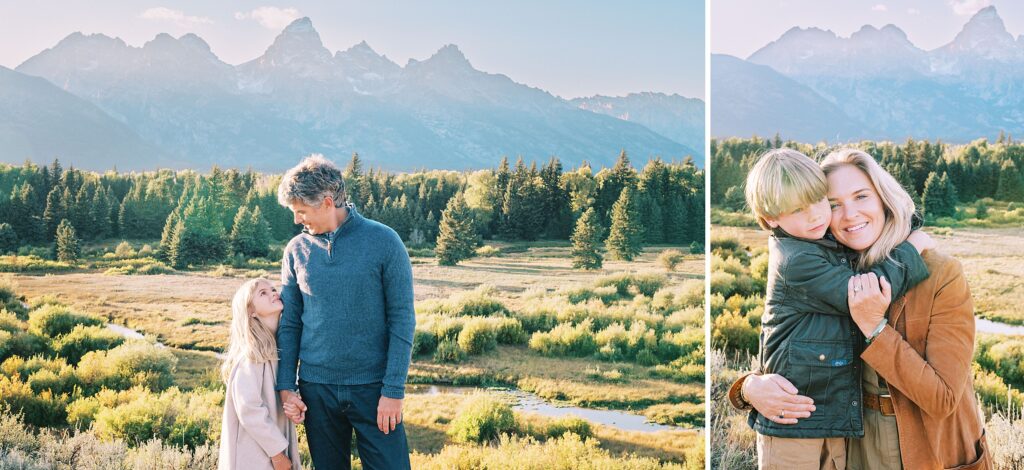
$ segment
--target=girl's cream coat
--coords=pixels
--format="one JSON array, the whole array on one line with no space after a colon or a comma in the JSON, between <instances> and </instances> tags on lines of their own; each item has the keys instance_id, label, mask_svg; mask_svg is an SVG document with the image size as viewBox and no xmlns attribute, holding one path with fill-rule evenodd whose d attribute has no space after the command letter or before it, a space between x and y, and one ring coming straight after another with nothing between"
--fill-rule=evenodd
<instances>
[{"instance_id":1,"label":"girl's cream coat","mask_svg":"<svg viewBox=\"0 0 1024 470\"><path fill-rule=\"evenodd\" d=\"M234 367L227 385L223 416L218 470L273 470L270 457L285 450L291 460L293 470L301 470L295 427L285 416L274 389L277 361L256 364L244 359Z\"/></svg>"}]
</instances>

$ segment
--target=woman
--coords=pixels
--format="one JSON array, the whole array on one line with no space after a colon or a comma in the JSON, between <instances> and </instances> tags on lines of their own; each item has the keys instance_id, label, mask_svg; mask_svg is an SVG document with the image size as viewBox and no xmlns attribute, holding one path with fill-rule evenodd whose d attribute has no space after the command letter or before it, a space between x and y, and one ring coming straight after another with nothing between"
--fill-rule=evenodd
<instances>
[{"instance_id":1,"label":"woman","mask_svg":"<svg viewBox=\"0 0 1024 470\"><path fill-rule=\"evenodd\" d=\"M276 290L266 279L254 279L243 284L233 297L230 342L226 360L222 367L222 377L226 384L226 388L218 468L222 470L300 470L297 436L293 423L286 418L274 388L278 360L275 334L283 306Z\"/></svg>"},{"instance_id":2,"label":"woman","mask_svg":"<svg viewBox=\"0 0 1024 470\"><path fill-rule=\"evenodd\" d=\"M888 287L869 275L852 278L849 287L851 316L868 341L862 350L864 403L850 406L863 406L865 438L849 440L847 464L853 470L882 468L933 469L986 469L992 467L984 445L983 422L975 402L971 366L975 330L971 298L961 265L954 259L930 249L922 254L931 276L890 305ZM879 261L910 232L908 206L913 212L913 203L906 191L867 154L850 148L830 153L821 164L829 183L828 197L832 208L831 232L838 242L857 252L861 269ZM801 396L781 375L748 376L740 382L743 398L761 413L781 423L793 423L812 414L814 408L809 398Z\"/></svg>"}]
</instances>

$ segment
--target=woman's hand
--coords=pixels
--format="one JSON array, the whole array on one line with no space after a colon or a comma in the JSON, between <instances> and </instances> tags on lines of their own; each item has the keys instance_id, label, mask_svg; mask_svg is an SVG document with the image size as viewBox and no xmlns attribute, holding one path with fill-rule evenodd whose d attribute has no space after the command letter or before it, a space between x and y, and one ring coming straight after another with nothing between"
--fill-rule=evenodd
<instances>
[{"instance_id":1,"label":"woman's hand","mask_svg":"<svg viewBox=\"0 0 1024 470\"><path fill-rule=\"evenodd\" d=\"M283 450L282 452L272 457L271 456L271 460L274 470L289 470L292 468L292 464L290 460Z\"/></svg>"},{"instance_id":2,"label":"woman's hand","mask_svg":"<svg viewBox=\"0 0 1024 470\"><path fill-rule=\"evenodd\" d=\"M852 276L848 283L848 303L852 319L865 336L869 336L882 320L891 301L891 285L883 276L880 280L873 272L859 275Z\"/></svg>"},{"instance_id":3,"label":"woman's hand","mask_svg":"<svg viewBox=\"0 0 1024 470\"><path fill-rule=\"evenodd\" d=\"M920 230L915 230L907 237L907 242L911 243L916 248L918 253L922 253L926 250L937 248L937 242L928 234Z\"/></svg>"},{"instance_id":4,"label":"woman's hand","mask_svg":"<svg viewBox=\"0 0 1024 470\"><path fill-rule=\"evenodd\" d=\"M766 374L764 375L751 375L746 378L742 386L743 398L753 406L758 412L772 421L779 424L796 424L799 418L807 418L816 409L810 397L799 395L797 389L786 378L776 374Z\"/></svg>"}]
</instances>

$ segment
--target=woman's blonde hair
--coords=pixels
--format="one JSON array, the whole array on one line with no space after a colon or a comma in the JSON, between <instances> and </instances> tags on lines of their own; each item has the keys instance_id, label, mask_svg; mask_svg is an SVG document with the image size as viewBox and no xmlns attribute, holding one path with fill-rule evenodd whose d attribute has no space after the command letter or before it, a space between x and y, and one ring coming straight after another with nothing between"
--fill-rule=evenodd
<instances>
[{"instance_id":1,"label":"woman's blonde hair","mask_svg":"<svg viewBox=\"0 0 1024 470\"><path fill-rule=\"evenodd\" d=\"M858 263L858 268L865 269L891 257L889 253L898 245L907 239L911 231L912 219L916 209L913 199L894 177L882 168L873 157L860 150L849 148L843 148L830 153L821 161L821 167L826 175L844 166L853 166L863 172L871 182L883 205L885 218L880 235L876 242L861 253Z\"/></svg>"},{"instance_id":2,"label":"woman's blonde hair","mask_svg":"<svg viewBox=\"0 0 1024 470\"><path fill-rule=\"evenodd\" d=\"M828 187L826 178L820 167L809 157L798 151L786 147L769 151L760 157L748 174L746 181L745 196L748 205L760 226L766 230L772 230L766 219L774 219L788 212L809 206L820 201L826 197Z\"/></svg>"},{"instance_id":3,"label":"woman's blonde hair","mask_svg":"<svg viewBox=\"0 0 1024 470\"><path fill-rule=\"evenodd\" d=\"M268 280L261 278L246 281L235 293L232 303L232 314L229 345L225 361L221 367L221 377L227 383L236 364L244 360L256 363L267 362L277 358L276 338L273 332L253 316L252 307L252 300L260 282L265 282L269 284Z\"/></svg>"}]
</instances>

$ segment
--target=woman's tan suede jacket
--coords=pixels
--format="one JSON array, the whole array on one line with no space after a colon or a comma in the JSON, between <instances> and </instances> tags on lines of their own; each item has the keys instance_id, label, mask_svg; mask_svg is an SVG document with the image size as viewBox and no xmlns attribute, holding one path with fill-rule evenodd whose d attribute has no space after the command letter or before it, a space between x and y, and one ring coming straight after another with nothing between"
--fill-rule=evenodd
<instances>
[{"instance_id":1,"label":"woman's tan suede jacket","mask_svg":"<svg viewBox=\"0 0 1024 470\"><path fill-rule=\"evenodd\" d=\"M888 382L894 405L899 432L899 443L904 469L991 469L991 460L983 440L984 422L977 405L973 385L972 362L975 332L973 303L961 264L955 259L930 249L922 254L931 276L889 307L889 324L861 354L861 358L872 367Z\"/></svg>"}]
</instances>

